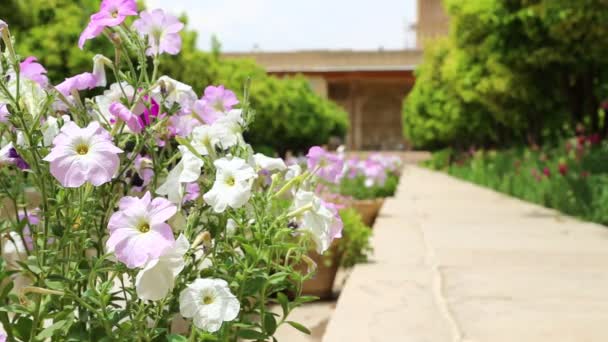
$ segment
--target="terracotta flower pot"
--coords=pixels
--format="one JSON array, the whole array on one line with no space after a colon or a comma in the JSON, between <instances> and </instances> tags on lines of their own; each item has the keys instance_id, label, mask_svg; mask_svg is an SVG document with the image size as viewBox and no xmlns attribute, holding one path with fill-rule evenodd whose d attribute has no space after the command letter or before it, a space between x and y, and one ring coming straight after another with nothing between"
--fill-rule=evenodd
<instances>
[{"instance_id":1,"label":"terracotta flower pot","mask_svg":"<svg viewBox=\"0 0 608 342\"><path fill-rule=\"evenodd\" d=\"M377 199L363 200L354 200L351 204L353 208L357 210L362 217L363 222L369 227L373 227L375 220L379 213L384 201L384 198L375 198Z\"/></svg>"},{"instance_id":2,"label":"terracotta flower pot","mask_svg":"<svg viewBox=\"0 0 608 342\"><path fill-rule=\"evenodd\" d=\"M338 251L337 244L333 243L329 250L325 253L331 253L331 264L327 266L325 257L316 253L316 251L311 251L308 256L316 263L316 272L313 278L308 280L303 283L302 294L320 297L322 299L327 299L333 297L333 286L339 266L340 258ZM307 265L304 263L297 268L303 273L307 272Z\"/></svg>"}]
</instances>

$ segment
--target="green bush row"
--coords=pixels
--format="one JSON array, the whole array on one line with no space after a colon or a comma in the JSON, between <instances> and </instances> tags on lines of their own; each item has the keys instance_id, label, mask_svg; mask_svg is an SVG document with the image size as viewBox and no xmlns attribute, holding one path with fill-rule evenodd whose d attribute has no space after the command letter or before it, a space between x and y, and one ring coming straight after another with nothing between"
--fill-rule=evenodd
<instances>
[{"instance_id":1,"label":"green bush row","mask_svg":"<svg viewBox=\"0 0 608 342\"><path fill-rule=\"evenodd\" d=\"M593 145L588 142L580 143L573 138L556 145L540 149L514 148L502 151L473 151L466 153L457 153L450 149L435 153L432 159L424 163L427 167L445 171L451 175L492 189L578 217L603 224L608 224L608 211L605 204L608 200L608 143L605 142Z\"/></svg>"}]
</instances>

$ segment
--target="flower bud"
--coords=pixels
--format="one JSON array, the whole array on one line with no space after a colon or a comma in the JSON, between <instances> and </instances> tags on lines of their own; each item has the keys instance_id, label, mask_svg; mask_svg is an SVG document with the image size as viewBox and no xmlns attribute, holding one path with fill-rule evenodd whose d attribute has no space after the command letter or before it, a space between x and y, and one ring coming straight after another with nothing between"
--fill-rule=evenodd
<instances>
[{"instance_id":1,"label":"flower bud","mask_svg":"<svg viewBox=\"0 0 608 342\"><path fill-rule=\"evenodd\" d=\"M209 232L205 231L198 234L193 243L192 246L193 250L195 248L202 243L204 247L209 247L211 244L211 236Z\"/></svg>"}]
</instances>

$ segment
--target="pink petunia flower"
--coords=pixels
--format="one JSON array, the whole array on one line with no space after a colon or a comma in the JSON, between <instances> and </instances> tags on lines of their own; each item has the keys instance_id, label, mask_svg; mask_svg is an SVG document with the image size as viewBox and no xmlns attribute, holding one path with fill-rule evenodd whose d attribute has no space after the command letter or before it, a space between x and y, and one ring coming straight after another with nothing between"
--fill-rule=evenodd
<instances>
[{"instance_id":1,"label":"pink petunia flower","mask_svg":"<svg viewBox=\"0 0 608 342\"><path fill-rule=\"evenodd\" d=\"M42 87L46 87L48 84L48 79L46 75L47 71L40 63L38 63L36 57L30 56L20 63L20 72L21 76L39 84Z\"/></svg>"},{"instance_id":2,"label":"pink petunia flower","mask_svg":"<svg viewBox=\"0 0 608 342\"><path fill-rule=\"evenodd\" d=\"M382 185L386 182L387 174L385 167L379 162L373 159L368 158L363 164L363 172L366 178L365 185L369 187L375 184L378 185Z\"/></svg>"},{"instance_id":3,"label":"pink petunia flower","mask_svg":"<svg viewBox=\"0 0 608 342\"><path fill-rule=\"evenodd\" d=\"M135 21L133 25L143 38L147 35L149 47L146 51L147 55L152 56L160 54L165 52L174 55L178 53L181 49L182 42L179 33L185 25L179 21L175 16L165 13L161 8L149 11L144 11L140 13L140 18Z\"/></svg>"},{"instance_id":4,"label":"pink petunia flower","mask_svg":"<svg viewBox=\"0 0 608 342\"><path fill-rule=\"evenodd\" d=\"M233 109L233 107L239 103L235 93L228 89L225 89L223 85L217 86L219 87L211 86L206 87L203 97L194 103L194 112L203 120L208 124L212 124L221 116Z\"/></svg>"},{"instance_id":5,"label":"pink petunia flower","mask_svg":"<svg viewBox=\"0 0 608 342\"><path fill-rule=\"evenodd\" d=\"M177 212L177 207L166 199L161 197L153 199L149 191L140 198L128 196L122 198L119 202L119 210L111 216L108 226L110 233L106 246L109 252L114 252L118 260L130 268L142 267L150 260L158 258L166 248L171 247L175 240L170 226L166 222Z\"/></svg>"},{"instance_id":6,"label":"pink petunia flower","mask_svg":"<svg viewBox=\"0 0 608 342\"><path fill-rule=\"evenodd\" d=\"M137 15L137 5L135 0L103 0L100 6L100 11L90 16L90 21L85 29L80 36L78 45L80 49L82 49L86 41L94 38L100 35L106 27L112 27L120 25L124 21L127 16L132 16Z\"/></svg>"},{"instance_id":7,"label":"pink petunia flower","mask_svg":"<svg viewBox=\"0 0 608 342\"><path fill-rule=\"evenodd\" d=\"M201 125L201 122L193 117L191 114L186 114L183 113L171 116L168 121L168 128L171 135L172 136L186 137L189 136L194 128Z\"/></svg>"},{"instance_id":8,"label":"pink petunia flower","mask_svg":"<svg viewBox=\"0 0 608 342\"><path fill-rule=\"evenodd\" d=\"M50 162L50 172L65 187L79 187L88 181L96 186L109 182L117 172L119 165L119 158L117 154L124 152L113 144L110 134L100 126L98 122L92 122L85 128L80 128L73 122L68 122L62 128L60 132L53 140L53 149L43 160Z\"/></svg>"},{"instance_id":9,"label":"pink petunia flower","mask_svg":"<svg viewBox=\"0 0 608 342\"><path fill-rule=\"evenodd\" d=\"M127 107L120 103L114 101L109 107L109 112L115 117L125 122L128 128L134 133L141 133L143 129L143 125L141 124L139 116L136 115L127 108Z\"/></svg>"},{"instance_id":10,"label":"pink petunia flower","mask_svg":"<svg viewBox=\"0 0 608 342\"><path fill-rule=\"evenodd\" d=\"M98 86L99 80L94 74L89 72L85 72L65 79L63 82L56 86L57 91L67 97L75 90L81 90L92 89Z\"/></svg>"},{"instance_id":11,"label":"pink petunia flower","mask_svg":"<svg viewBox=\"0 0 608 342\"><path fill-rule=\"evenodd\" d=\"M314 146L309 149L307 156L308 170L317 170L317 175L331 183L335 183L339 182L343 175L344 161L340 156L326 151L322 148L318 146Z\"/></svg>"},{"instance_id":12,"label":"pink petunia flower","mask_svg":"<svg viewBox=\"0 0 608 342\"><path fill-rule=\"evenodd\" d=\"M8 118L10 114L6 103L0 103L0 123L6 123L8 122Z\"/></svg>"},{"instance_id":13,"label":"pink petunia flower","mask_svg":"<svg viewBox=\"0 0 608 342\"><path fill-rule=\"evenodd\" d=\"M133 166L138 176L141 180L141 187L147 186L151 181L154 177L153 162L151 158L147 156L143 156L138 154L135 159Z\"/></svg>"},{"instance_id":14,"label":"pink petunia flower","mask_svg":"<svg viewBox=\"0 0 608 342\"><path fill-rule=\"evenodd\" d=\"M197 182L193 182L191 183L187 183L185 187L185 192L183 200L183 203L193 201L199 198L200 196L200 188Z\"/></svg>"}]
</instances>

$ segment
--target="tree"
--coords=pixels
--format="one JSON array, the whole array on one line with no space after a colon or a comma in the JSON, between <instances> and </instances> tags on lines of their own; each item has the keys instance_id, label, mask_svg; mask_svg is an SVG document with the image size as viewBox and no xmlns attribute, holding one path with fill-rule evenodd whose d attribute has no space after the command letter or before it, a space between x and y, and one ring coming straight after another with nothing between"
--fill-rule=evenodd
<instances>
[{"instance_id":1,"label":"tree","mask_svg":"<svg viewBox=\"0 0 608 342\"><path fill-rule=\"evenodd\" d=\"M608 0L496 0L474 1L445 0L451 23L449 39L451 45L449 55L437 66L443 70L443 80L460 99L461 111L468 111L467 105L486 112L487 127L493 127L497 141L503 144L526 142L537 143L562 135L565 129L571 131L578 124L584 123L591 132L608 132L608 122L598 112L600 100L608 89L607 59L604 55L608 48ZM425 69L421 67L416 87L423 87ZM479 137L464 138L470 143L477 143ZM452 113L446 111L445 117L452 117Z\"/></svg>"},{"instance_id":2,"label":"tree","mask_svg":"<svg viewBox=\"0 0 608 342\"><path fill-rule=\"evenodd\" d=\"M266 152L304 151L311 145L325 144L331 136L345 136L348 124L347 115L341 108L316 94L303 78L280 79L267 75L263 68L250 61L236 61L222 60L220 54L221 43L214 38L211 52L203 52L196 48L196 31L182 30L183 45L182 52L175 56L165 56L161 71L171 77L191 84L199 95L207 85L224 84L242 98L243 86L251 78L250 101L256 113L256 120L248 133L252 144L265 148ZM61 82L65 77L91 70L93 56L98 53L113 57L112 45L102 37L87 42L84 51L78 48L77 41L91 14L98 11L100 0L7 0L7 4L0 5L0 18L8 18L11 31L19 41L20 54L24 56L35 55L46 68L53 85ZM187 22L187 18L182 15L182 21Z\"/></svg>"}]
</instances>

